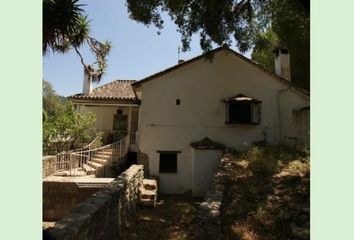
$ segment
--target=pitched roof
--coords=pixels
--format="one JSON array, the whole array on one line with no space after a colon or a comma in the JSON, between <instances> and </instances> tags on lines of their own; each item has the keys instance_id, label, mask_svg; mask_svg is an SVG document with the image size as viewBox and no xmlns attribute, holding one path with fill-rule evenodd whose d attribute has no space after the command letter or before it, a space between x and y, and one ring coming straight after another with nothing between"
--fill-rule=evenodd
<instances>
[{"instance_id":1,"label":"pitched roof","mask_svg":"<svg viewBox=\"0 0 354 240\"><path fill-rule=\"evenodd\" d=\"M206 137L201 140L196 142L191 143L191 146L196 149L225 149L225 146L219 143L215 142L211 140L207 137Z\"/></svg>"},{"instance_id":2,"label":"pitched roof","mask_svg":"<svg viewBox=\"0 0 354 240\"><path fill-rule=\"evenodd\" d=\"M290 82L285 79L280 77L271 71L265 68L258 63L238 53L231 49L226 45L224 45L220 47L205 53L186 61L180 63L164 70L152 75L145 78L139 81L132 83L133 88L141 86L141 84L154 79L158 77L180 68L186 65L207 57L220 51L225 50L230 52L236 56L249 63L281 82L290 88L293 88L299 92L307 96L311 95L310 94L307 90Z\"/></svg>"},{"instance_id":3,"label":"pitched roof","mask_svg":"<svg viewBox=\"0 0 354 240\"><path fill-rule=\"evenodd\" d=\"M132 88L131 84L135 82L135 80L115 80L115 81L108 83L96 88L94 88L90 94L81 94L83 93L73 95L68 97L69 99L86 100L109 100L132 101L136 101L137 99L135 94Z\"/></svg>"}]
</instances>

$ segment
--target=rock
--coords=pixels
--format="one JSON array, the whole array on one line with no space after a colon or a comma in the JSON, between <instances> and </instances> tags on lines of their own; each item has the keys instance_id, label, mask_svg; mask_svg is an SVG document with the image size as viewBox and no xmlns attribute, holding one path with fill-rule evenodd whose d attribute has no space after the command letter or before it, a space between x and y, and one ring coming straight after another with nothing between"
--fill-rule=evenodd
<instances>
[{"instance_id":1,"label":"rock","mask_svg":"<svg viewBox=\"0 0 354 240\"><path fill-rule=\"evenodd\" d=\"M287 186L284 184L279 184L275 187L278 189L285 189Z\"/></svg>"},{"instance_id":2,"label":"rock","mask_svg":"<svg viewBox=\"0 0 354 240\"><path fill-rule=\"evenodd\" d=\"M287 190L285 189L276 189L278 188L274 189L274 194L277 195L284 195L285 194Z\"/></svg>"}]
</instances>

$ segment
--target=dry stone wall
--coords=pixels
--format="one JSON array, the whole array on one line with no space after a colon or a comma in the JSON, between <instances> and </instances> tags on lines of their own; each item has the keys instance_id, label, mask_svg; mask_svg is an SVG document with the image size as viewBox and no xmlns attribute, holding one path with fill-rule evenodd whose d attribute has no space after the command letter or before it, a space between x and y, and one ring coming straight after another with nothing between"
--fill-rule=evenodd
<instances>
[{"instance_id":1,"label":"dry stone wall","mask_svg":"<svg viewBox=\"0 0 354 240\"><path fill-rule=\"evenodd\" d=\"M149 158L147 154L140 151L139 150L138 157L138 163L144 166L144 176L146 177L150 176L149 169Z\"/></svg>"},{"instance_id":2,"label":"dry stone wall","mask_svg":"<svg viewBox=\"0 0 354 240\"><path fill-rule=\"evenodd\" d=\"M203 202L199 206L197 216L197 222L198 228L197 233L197 239L204 239L215 240L221 238L221 215L220 217L221 206L225 191L228 177L228 172L227 168L230 164L230 158L222 157L217 170L213 177L211 185L205 196Z\"/></svg>"},{"instance_id":3,"label":"dry stone wall","mask_svg":"<svg viewBox=\"0 0 354 240\"><path fill-rule=\"evenodd\" d=\"M56 157L55 155L49 155L47 156L43 156L42 161L42 178L44 178L55 173L55 169Z\"/></svg>"},{"instance_id":4,"label":"dry stone wall","mask_svg":"<svg viewBox=\"0 0 354 240\"><path fill-rule=\"evenodd\" d=\"M127 229L134 220L136 205L139 198L139 189L142 184L144 173L142 165L133 165L121 174L105 188L100 190L91 197L87 199L73 209L63 218L56 222L53 228L47 229L44 233L44 239L49 240L85 240L124 239Z\"/></svg>"}]
</instances>

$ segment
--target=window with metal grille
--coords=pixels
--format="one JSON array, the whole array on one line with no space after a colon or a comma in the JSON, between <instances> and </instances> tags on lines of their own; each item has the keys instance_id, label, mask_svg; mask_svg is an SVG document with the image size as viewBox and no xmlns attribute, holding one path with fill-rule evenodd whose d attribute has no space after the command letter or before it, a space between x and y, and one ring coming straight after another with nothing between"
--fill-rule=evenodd
<instances>
[{"instance_id":1,"label":"window with metal grille","mask_svg":"<svg viewBox=\"0 0 354 240\"><path fill-rule=\"evenodd\" d=\"M261 120L261 101L251 98L241 94L236 96L225 100L226 104L226 124L260 124Z\"/></svg>"}]
</instances>

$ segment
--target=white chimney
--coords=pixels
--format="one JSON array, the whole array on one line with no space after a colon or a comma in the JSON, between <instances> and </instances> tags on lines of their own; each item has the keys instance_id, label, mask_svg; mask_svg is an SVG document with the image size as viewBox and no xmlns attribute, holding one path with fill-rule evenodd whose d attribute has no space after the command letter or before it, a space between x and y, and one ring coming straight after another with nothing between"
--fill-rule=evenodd
<instances>
[{"instance_id":1,"label":"white chimney","mask_svg":"<svg viewBox=\"0 0 354 240\"><path fill-rule=\"evenodd\" d=\"M285 79L290 82L291 80L290 58L289 52L287 49L281 48L277 48L272 52L274 52L275 62L275 73L280 77Z\"/></svg>"},{"instance_id":2,"label":"white chimney","mask_svg":"<svg viewBox=\"0 0 354 240\"><path fill-rule=\"evenodd\" d=\"M84 69L84 73L83 88L83 94L87 94L87 95L91 93L92 91L92 78L87 71L85 67Z\"/></svg>"}]
</instances>

